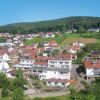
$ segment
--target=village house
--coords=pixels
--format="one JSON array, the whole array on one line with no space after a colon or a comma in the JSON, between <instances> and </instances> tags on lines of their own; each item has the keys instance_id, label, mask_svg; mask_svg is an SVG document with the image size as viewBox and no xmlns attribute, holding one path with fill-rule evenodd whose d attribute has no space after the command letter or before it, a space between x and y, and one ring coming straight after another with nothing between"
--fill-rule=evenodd
<instances>
[{"instance_id":1,"label":"village house","mask_svg":"<svg viewBox=\"0 0 100 100\"><path fill-rule=\"evenodd\" d=\"M70 80L70 74L71 76L70 72L72 64L72 56L70 55L71 56L67 55L57 55L59 56L51 57L44 57L38 58L39 62L34 62L32 69L31 68L32 73L36 74L38 75L40 80L46 80L48 86L52 86L53 83L53 86L57 86L58 83L62 88L62 83L63 85L63 86L67 86L66 83L67 85L67 81L64 83L63 82L63 81L61 83L61 80L65 80ZM48 80L53 79L51 78L56 79L50 83L50 81ZM56 85L55 80L60 80Z\"/></svg>"},{"instance_id":2,"label":"village house","mask_svg":"<svg viewBox=\"0 0 100 100\"><path fill-rule=\"evenodd\" d=\"M48 38L52 37L52 38L56 36L51 32L49 32L46 34L46 38Z\"/></svg>"},{"instance_id":3,"label":"village house","mask_svg":"<svg viewBox=\"0 0 100 100\"><path fill-rule=\"evenodd\" d=\"M19 63L14 65L15 68L28 69L29 69L33 66L34 60L26 59L20 59L20 62Z\"/></svg>"},{"instance_id":4,"label":"village house","mask_svg":"<svg viewBox=\"0 0 100 100\"><path fill-rule=\"evenodd\" d=\"M8 54L8 52L6 48L0 47L0 60L3 61L9 61L10 59L10 58Z\"/></svg>"},{"instance_id":5,"label":"village house","mask_svg":"<svg viewBox=\"0 0 100 100\"><path fill-rule=\"evenodd\" d=\"M14 49L10 51L9 49L9 56L11 60L10 63L14 64L17 60L18 62L19 56L19 55L16 49L15 47Z\"/></svg>"},{"instance_id":6,"label":"village house","mask_svg":"<svg viewBox=\"0 0 100 100\"><path fill-rule=\"evenodd\" d=\"M100 32L100 28L93 28L86 30L89 32L98 32L96 33Z\"/></svg>"},{"instance_id":7,"label":"village house","mask_svg":"<svg viewBox=\"0 0 100 100\"><path fill-rule=\"evenodd\" d=\"M86 46L85 45L85 44L79 41L77 41L71 44L75 46L76 45L82 47Z\"/></svg>"},{"instance_id":8,"label":"village house","mask_svg":"<svg viewBox=\"0 0 100 100\"><path fill-rule=\"evenodd\" d=\"M51 40L49 43L49 47L53 50L60 50L61 49L57 42L55 41L57 40Z\"/></svg>"},{"instance_id":9,"label":"village house","mask_svg":"<svg viewBox=\"0 0 100 100\"><path fill-rule=\"evenodd\" d=\"M1 47L6 46L10 47L14 46L14 43L3 42L1 43L0 44Z\"/></svg>"},{"instance_id":10,"label":"village house","mask_svg":"<svg viewBox=\"0 0 100 100\"><path fill-rule=\"evenodd\" d=\"M89 79L97 77L100 77L100 60L86 59L84 62L84 66L86 70L86 78Z\"/></svg>"},{"instance_id":11,"label":"village house","mask_svg":"<svg viewBox=\"0 0 100 100\"><path fill-rule=\"evenodd\" d=\"M69 80L65 79L61 79L51 78L52 79L48 79L46 83L48 87L49 86L53 86L62 87L66 87L70 84Z\"/></svg>"},{"instance_id":12,"label":"village house","mask_svg":"<svg viewBox=\"0 0 100 100\"><path fill-rule=\"evenodd\" d=\"M97 51L93 51L90 53L90 57L93 59L100 59L100 50L95 50Z\"/></svg>"},{"instance_id":13,"label":"village house","mask_svg":"<svg viewBox=\"0 0 100 100\"><path fill-rule=\"evenodd\" d=\"M0 33L0 36L3 37L11 37L13 36L9 33Z\"/></svg>"},{"instance_id":14,"label":"village house","mask_svg":"<svg viewBox=\"0 0 100 100\"><path fill-rule=\"evenodd\" d=\"M15 68L28 69L30 69L32 67L36 57L38 53L38 51L36 48L35 50L33 46L22 46L24 47L20 47L18 50L19 56L19 62L18 62L15 64L14 65Z\"/></svg>"},{"instance_id":15,"label":"village house","mask_svg":"<svg viewBox=\"0 0 100 100\"><path fill-rule=\"evenodd\" d=\"M2 72L6 73L9 68L8 60L9 62L11 60L8 54L7 55L7 50L5 48L1 47L0 48L0 72Z\"/></svg>"},{"instance_id":16,"label":"village house","mask_svg":"<svg viewBox=\"0 0 100 100\"><path fill-rule=\"evenodd\" d=\"M67 49L68 52L71 53L76 53L81 49L80 46L76 45L70 45Z\"/></svg>"},{"instance_id":17,"label":"village house","mask_svg":"<svg viewBox=\"0 0 100 100\"><path fill-rule=\"evenodd\" d=\"M16 76L16 69L8 69L5 74L7 74L5 75L9 78L15 78Z\"/></svg>"}]
</instances>

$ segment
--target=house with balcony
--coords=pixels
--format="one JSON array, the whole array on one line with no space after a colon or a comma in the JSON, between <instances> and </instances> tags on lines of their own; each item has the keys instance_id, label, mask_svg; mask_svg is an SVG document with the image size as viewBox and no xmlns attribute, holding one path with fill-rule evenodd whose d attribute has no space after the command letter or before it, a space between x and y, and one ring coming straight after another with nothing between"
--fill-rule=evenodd
<instances>
[{"instance_id":1,"label":"house with balcony","mask_svg":"<svg viewBox=\"0 0 100 100\"><path fill-rule=\"evenodd\" d=\"M86 75L87 79L91 78L100 77L100 60L86 59L84 62L84 66L86 70Z\"/></svg>"},{"instance_id":2,"label":"house with balcony","mask_svg":"<svg viewBox=\"0 0 100 100\"><path fill-rule=\"evenodd\" d=\"M33 67L34 60L25 59L21 59L19 63L15 64L14 67L18 69L19 68L24 69L22 70L27 69L31 69L29 68Z\"/></svg>"},{"instance_id":3,"label":"house with balcony","mask_svg":"<svg viewBox=\"0 0 100 100\"><path fill-rule=\"evenodd\" d=\"M61 55L63 54L59 55L58 55L54 57L42 57L44 58L40 57L42 58L38 60L42 62L41 63L39 62L36 63L35 61L31 70L33 72L31 73L37 74L40 80L46 80L47 86L58 86L58 85L62 87L62 83L63 84L63 87L68 85L65 84L69 84L67 80L70 80L71 73L70 72L72 65L72 56L70 55L71 56L67 55ZM53 80L51 79L56 79L53 81L50 82L49 80ZM59 80L58 81L57 85L55 80ZM65 79L66 81L67 82L63 82ZM62 82L60 81L62 80Z\"/></svg>"}]
</instances>

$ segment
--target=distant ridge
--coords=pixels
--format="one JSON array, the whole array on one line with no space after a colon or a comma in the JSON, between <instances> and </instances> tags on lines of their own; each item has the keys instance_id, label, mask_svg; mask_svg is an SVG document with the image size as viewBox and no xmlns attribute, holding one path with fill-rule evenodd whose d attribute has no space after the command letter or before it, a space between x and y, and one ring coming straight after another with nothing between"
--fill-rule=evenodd
<instances>
[{"instance_id":1,"label":"distant ridge","mask_svg":"<svg viewBox=\"0 0 100 100\"><path fill-rule=\"evenodd\" d=\"M82 16L74 16L70 17L67 17L58 19L50 20L43 21L33 22L27 22L15 23L2 26L0 26L0 32L8 32L13 34L20 33L35 33L43 31L43 32L54 31L58 31L65 32L67 30L73 29L77 29L78 31L79 32L83 30L84 32L86 29L93 28L100 28L100 17L83 16Z\"/></svg>"}]
</instances>

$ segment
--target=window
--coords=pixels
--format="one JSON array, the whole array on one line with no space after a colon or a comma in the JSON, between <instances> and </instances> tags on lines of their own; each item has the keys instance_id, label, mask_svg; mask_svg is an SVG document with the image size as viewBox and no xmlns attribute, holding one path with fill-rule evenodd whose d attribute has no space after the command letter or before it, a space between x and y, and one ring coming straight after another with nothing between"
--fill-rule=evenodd
<instances>
[{"instance_id":1,"label":"window","mask_svg":"<svg viewBox=\"0 0 100 100\"><path fill-rule=\"evenodd\" d=\"M56 71L54 71L54 74L56 74Z\"/></svg>"},{"instance_id":2,"label":"window","mask_svg":"<svg viewBox=\"0 0 100 100\"><path fill-rule=\"evenodd\" d=\"M56 85L59 83L55 82L55 86Z\"/></svg>"},{"instance_id":3,"label":"window","mask_svg":"<svg viewBox=\"0 0 100 100\"><path fill-rule=\"evenodd\" d=\"M44 69L44 73L47 73L46 69L45 71Z\"/></svg>"},{"instance_id":4,"label":"window","mask_svg":"<svg viewBox=\"0 0 100 100\"><path fill-rule=\"evenodd\" d=\"M69 62L65 62L65 64L69 64Z\"/></svg>"},{"instance_id":5,"label":"window","mask_svg":"<svg viewBox=\"0 0 100 100\"><path fill-rule=\"evenodd\" d=\"M64 86L66 85L64 83L60 83Z\"/></svg>"},{"instance_id":6,"label":"window","mask_svg":"<svg viewBox=\"0 0 100 100\"><path fill-rule=\"evenodd\" d=\"M60 72L60 74L65 74L65 72Z\"/></svg>"},{"instance_id":7,"label":"window","mask_svg":"<svg viewBox=\"0 0 100 100\"><path fill-rule=\"evenodd\" d=\"M63 62L60 62L60 64L63 64Z\"/></svg>"},{"instance_id":8,"label":"window","mask_svg":"<svg viewBox=\"0 0 100 100\"><path fill-rule=\"evenodd\" d=\"M54 64L54 62L51 62L51 64Z\"/></svg>"},{"instance_id":9,"label":"window","mask_svg":"<svg viewBox=\"0 0 100 100\"><path fill-rule=\"evenodd\" d=\"M67 68L70 66L65 66Z\"/></svg>"},{"instance_id":10,"label":"window","mask_svg":"<svg viewBox=\"0 0 100 100\"><path fill-rule=\"evenodd\" d=\"M54 67L54 65L51 65L51 67Z\"/></svg>"}]
</instances>

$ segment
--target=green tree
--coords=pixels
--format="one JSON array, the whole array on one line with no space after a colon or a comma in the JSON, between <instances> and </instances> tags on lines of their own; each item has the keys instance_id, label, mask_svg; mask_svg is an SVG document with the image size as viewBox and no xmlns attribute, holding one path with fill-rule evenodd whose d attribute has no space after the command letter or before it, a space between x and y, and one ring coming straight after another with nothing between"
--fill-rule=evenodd
<instances>
[{"instance_id":1,"label":"green tree","mask_svg":"<svg viewBox=\"0 0 100 100\"><path fill-rule=\"evenodd\" d=\"M9 81L4 73L0 73L0 85L1 89L3 87L9 87L10 81Z\"/></svg>"},{"instance_id":2,"label":"green tree","mask_svg":"<svg viewBox=\"0 0 100 100\"><path fill-rule=\"evenodd\" d=\"M18 69L16 73L16 77L23 77L23 73L21 69Z\"/></svg>"},{"instance_id":3,"label":"green tree","mask_svg":"<svg viewBox=\"0 0 100 100\"><path fill-rule=\"evenodd\" d=\"M54 56L58 54L59 52L59 50L53 50L52 52L52 56Z\"/></svg>"},{"instance_id":4,"label":"green tree","mask_svg":"<svg viewBox=\"0 0 100 100\"><path fill-rule=\"evenodd\" d=\"M23 94L23 90L20 88L18 88L14 90L12 96L12 100L23 100L24 95Z\"/></svg>"},{"instance_id":5,"label":"green tree","mask_svg":"<svg viewBox=\"0 0 100 100\"><path fill-rule=\"evenodd\" d=\"M6 88L2 88L2 91L1 96L3 97L7 97L8 95L8 90Z\"/></svg>"},{"instance_id":6,"label":"green tree","mask_svg":"<svg viewBox=\"0 0 100 100\"><path fill-rule=\"evenodd\" d=\"M13 79L12 84L13 89L19 88L17 87L24 88L22 87L26 84L26 80L23 78L20 77Z\"/></svg>"},{"instance_id":7,"label":"green tree","mask_svg":"<svg viewBox=\"0 0 100 100\"><path fill-rule=\"evenodd\" d=\"M95 96L93 95L87 95L86 98L86 100L97 100Z\"/></svg>"},{"instance_id":8,"label":"green tree","mask_svg":"<svg viewBox=\"0 0 100 100\"><path fill-rule=\"evenodd\" d=\"M63 53L66 54L68 53L67 50L63 50Z\"/></svg>"}]
</instances>

